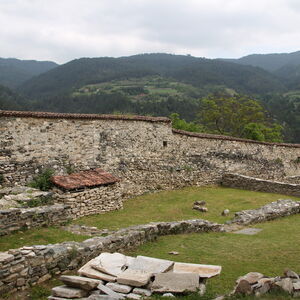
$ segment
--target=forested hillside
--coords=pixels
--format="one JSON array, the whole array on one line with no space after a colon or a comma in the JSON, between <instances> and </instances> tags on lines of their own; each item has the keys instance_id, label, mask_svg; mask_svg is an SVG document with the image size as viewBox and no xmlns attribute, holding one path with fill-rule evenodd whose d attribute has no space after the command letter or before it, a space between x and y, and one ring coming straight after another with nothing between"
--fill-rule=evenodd
<instances>
[{"instance_id":1,"label":"forested hillside","mask_svg":"<svg viewBox=\"0 0 300 300\"><path fill-rule=\"evenodd\" d=\"M70 62L38 76L26 82L20 87L19 91L31 97L37 97L54 95L71 92L74 89L89 84L132 78L132 77L139 78L151 75L157 75L165 77L169 77L185 83L191 84L196 87L202 88L206 86L217 85L224 85L240 92L253 94L279 91L283 91L284 87L278 79L273 75L259 68L248 66L244 66L228 62L217 60L213 60L188 56L163 54L145 54L128 57L114 58L84 58L76 60Z\"/></svg>"},{"instance_id":2,"label":"forested hillside","mask_svg":"<svg viewBox=\"0 0 300 300\"><path fill-rule=\"evenodd\" d=\"M172 118L177 125L183 129L195 131L204 130L208 132L217 132L208 126L204 127L199 122L199 116L203 110L203 100L211 95L226 99L232 97L236 100L244 98L237 95L248 95L251 99L256 100L265 110L266 120L256 124L252 121L243 125L248 135L261 140L263 135L268 141L276 128L278 135L281 127L284 134L284 140L288 142L300 142L300 64L296 65L297 53L290 55L266 55L258 56L254 55L240 60L243 64L220 60L214 60L189 56L164 54L146 54L117 58L104 57L100 58L81 58L56 67L52 64L48 65L51 69L22 83L13 91L4 87L0 87L0 109L11 109L62 112L87 113L118 113L161 116L169 116L176 113ZM16 80L19 76L12 76L13 67L10 73L0 72L0 76L9 81L10 76ZM267 65L270 69L280 67L273 72L263 70ZM291 56L295 65L285 65ZM244 65L247 61L261 67ZM236 109L237 105L233 103L232 112ZM37 66L34 72L42 72ZM235 134L227 130L225 134ZM276 57L280 58L276 63Z\"/></svg>"},{"instance_id":3,"label":"forested hillside","mask_svg":"<svg viewBox=\"0 0 300 300\"><path fill-rule=\"evenodd\" d=\"M56 63L47 61L23 60L21 60L10 58L8 59L0 58L0 84L11 88L15 88L17 87L34 76L38 75L58 66Z\"/></svg>"}]
</instances>

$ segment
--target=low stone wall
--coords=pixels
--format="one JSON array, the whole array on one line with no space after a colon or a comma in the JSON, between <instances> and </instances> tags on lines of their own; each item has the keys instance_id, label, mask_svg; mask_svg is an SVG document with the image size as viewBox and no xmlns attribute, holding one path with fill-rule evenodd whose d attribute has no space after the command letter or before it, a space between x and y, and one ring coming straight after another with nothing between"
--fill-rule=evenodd
<instances>
[{"instance_id":1,"label":"low stone wall","mask_svg":"<svg viewBox=\"0 0 300 300\"><path fill-rule=\"evenodd\" d=\"M293 196L300 197L300 184L296 184L280 182L261 179L242 175L238 174L231 173L223 175L221 184L226 187L237 188L256 191L284 194Z\"/></svg>"},{"instance_id":2,"label":"low stone wall","mask_svg":"<svg viewBox=\"0 0 300 300\"><path fill-rule=\"evenodd\" d=\"M0 210L0 236L9 234L15 231L19 230L30 229L30 228L47 226L63 224L71 218L68 206L60 204L31 208L12 208L5 210Z\"/></svg>"},{"instance_id":3,"label":"low stone wall","mask_svg":"<svg viewBox=\"0 0 300 300\"><path fill-rule=\"evenodd\" d=\"M122 191L121 184L117 183L115 184L106 186L102 186L77 192L66 192L56 191L58 192L55 197L55 201L67 205L69 208L72 219L75 219L80 217L89 215L102 213L123 208Z\"/></svg>"},{"instance_id":4,"label":"low stone wall","mask_svg":"<svg viewBox=\"0 0 300 300\"><path fill-rule=\"evenodd\" d=\"M242 225L245 225L264 222L270 220L282 217L300 213L300 201L295 201L288 199L280 199L282 200L275 201L262 207L258 209L248 210L241 211L236 213L234 219L230 222L235 223Z\"/></svg>"},{"instance_id":5,"label":"low stone wall","mask_svg":"<svg viewBox=\"0 0 300 300\"><path fill-rule=\"evenodd\" d=\"M4 252L0 252L0 294L26 288L28 286L36 283L40 283L49 279L54 275L60 274L64 271L78 268L91 259L103 252L121 252L138 246L148 241L153 241L158 237L163 235L189 233L199 233L212 231L216 232L225 231L222 225L199 219L174 222L163 222L134 226L120 230L112 234L105 237L97 237L86 240L82 243L72 242L67 242L59 244L40 246L25 247Z\"/></svg>"}]
</instances>

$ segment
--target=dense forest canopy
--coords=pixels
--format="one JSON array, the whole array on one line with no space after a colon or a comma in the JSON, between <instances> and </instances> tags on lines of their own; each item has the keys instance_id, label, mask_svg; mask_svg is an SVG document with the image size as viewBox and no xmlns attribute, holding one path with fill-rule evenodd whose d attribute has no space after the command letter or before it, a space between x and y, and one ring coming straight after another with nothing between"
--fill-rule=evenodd
<instances>
[{"instance_id":1,"label":"dense forest canopy","mask_svg":"<svg viewBox=\"0 0 300 300\"><path fill-rule=\"evenodd\" d=\"M200 116L207 108L204 101L221 95L227 99L234 99L243 106L244 99L252 99L264 112L264 120L254 119L242 125L243 134L227 129L219 133L245 137L254 139L279 141L283 137L286 142L300 142L300 51L288 54L252 55L236 60L227 60L198 58L187 55L153 54L146 54L117 58L106 57L100 58L81 58L59 66L50 62L7 60L0 59L0 82L5 86L0 86L0 109L10 109L44 111L84 113L121 113L160 116L171 116L174 126L193 131L217 132ZM221 114L224 108L217 100ZM228 126L234 128L234 121ZM211 110L210 116L216 112Z\"/></svg>"}]
</instances>

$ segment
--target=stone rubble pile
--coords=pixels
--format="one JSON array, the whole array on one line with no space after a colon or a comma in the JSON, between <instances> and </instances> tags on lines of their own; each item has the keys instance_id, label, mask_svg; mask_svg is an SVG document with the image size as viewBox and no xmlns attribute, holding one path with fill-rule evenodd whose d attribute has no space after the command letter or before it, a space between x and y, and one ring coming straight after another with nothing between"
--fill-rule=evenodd
<instances>
[{"instance_id":1,"label":"stone rubble pile","mask_svg":"<svg viewBox=\"0 0 300 300\"><path fill-rule=\"evenodd\" d=\"M207 212L208 210L209 209L205 206L206 204L206 202L202 200L203 201L195 201L193 205L193 209L196 210L197 210L201 212Z\"/></svg>"},{"instance_id":2,"label":"stone rubble pile","mask_svg":"<svg viewBox=\"0 0 300 300\"><path fill-rule=\"evenodd\" d=\"M38 189L27 187L19 186L15 186L17 187L9 187L1 189L0 190L0 210L15 207L13 208L22 207L26 207L26 203L33 200L37 200L38 199L51 197L53 194L52 192L48 192L42 191Z\"/></svg>"},{"instance_id":3,"label":"stone rubble pile","mask_svg":"<svg viewBox=\"0 0 300 300\"><path fill-rule=\"evenodd\" d=\"M235 213L234 219L229 222L242 225L246 225L250 224L259 223L266 221L271 220L285 216L296 214L300 213L300 201L294 201L290 199L281 199L261 207L257 209L250 210L246 210L239 212Z\"/></svg>"},{"instance_id":4,"label":"stone rubble pile","mask_svg":"<svg viewBox=\"0 0 300 300\"><path fill-rule=\"evenodd\" d=\"M287 270L284 272L284 276L279 276L271 278L267 277L260 273L256 272L251 272L237 279L236 285L231 295L233 294L254 295L258 297L264 294L275 291L282 291L286 292L294 297L300 297L300 275L291 270Z\"/></svg>"},{"instance_id":5,"label":"stone rubble pile","mask_svg":"<svg viewBox=\"0 0 300 300\"><path fill-rule=\"evenodd\" d=\"M131 257L118 253L107 253L105 252L90 261L77 271L80 276L72 276L64 275L59 278L64 284L63 286L53 287L52 294L48 300L79 299L99 300L102 299L110 300L117 299L138 299L146 297L150 297L153 293L158 293L167 296L173 296L173 294L178 294L194 292L199 292L202 296L205 292L205 283L207 279L220 274L222 266L181 263L166 260L143 256Z\"/></svg>"}]
</instances>

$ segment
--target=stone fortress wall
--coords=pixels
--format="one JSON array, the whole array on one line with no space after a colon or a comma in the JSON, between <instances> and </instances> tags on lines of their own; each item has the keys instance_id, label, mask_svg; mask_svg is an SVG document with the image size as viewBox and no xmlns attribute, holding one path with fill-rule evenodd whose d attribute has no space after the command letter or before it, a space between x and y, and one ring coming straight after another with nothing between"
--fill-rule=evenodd
<instances>
[{"instance_id":1,"label":"stone fortress wall","mask_svg":"<svg viewBox=\"0 0 300 300\"><path fill-rule=\"evenodd\" d=\"M124 198L134 195L138 195L148 191L181 187L191 185L201 185L219 183L224 173L236 173L266 179L284 181L285 176L295 176L300 174L300 145L286 144L264 143L228 137L203 134L190 133L172 129L169 119L149 117L109 115L90 115L0 111L0 172L4 179L3 185L25 184L43 167L51 167L55 169L57 174L66 173L66 168L70 165L79 171L99 167L121 179L120 189Z\"/></svg>"},{"instance_id":2,"label":"stone fortress wall","mask_svg":"<svg viewBox=\"0 0 300 300\"><path fill-rule=\"evenodd\" d=\"M116 205L121 208L123 199L149 191L181 187L191 185L201 185L219 183L225 173L236 173L266 179L283 181L287 177L300 175L300 145L262 143L234 138L184 132L172 129L169 119L163 118L62 114L0 111L0 173L3 177L3 185L25 184L44 167L54 168L57 174L65 174L69 165L79 171L99 167L121 179L117 184L105 187L99 187L78 193L60 193L57 199L61 204L56 205L61 214L56 213L57 223L62 219L73 218L107 209L114 209ZM216 224L201 220L190 220L178 222L166 222L136 226L129 229L123 229L106 237L96 237L80 243L70 242L55 245L24 247L0 253L0 293L22 289L29 285L42 282L61 272L74 269L104 251L118 251L130 248L154 239L158 236L167 234L214 231L224 231L222 225ZM33 225L47 223L53 214L53 210L48 210L46 215L42 208L36 208L41 210L42 218L38 218ZM32 213L32 209L22 211L11 209L15 216L12 220L16 220L20 214L24 216ZM116 201L107 205L107 201L113 197ZM4 214L3 220L11 219ZM6 226L15 226L7 221ZM67 218L62 216L67 211ZM98 207L90 204L97 203Z\"/></svg>"}]
</instances>

